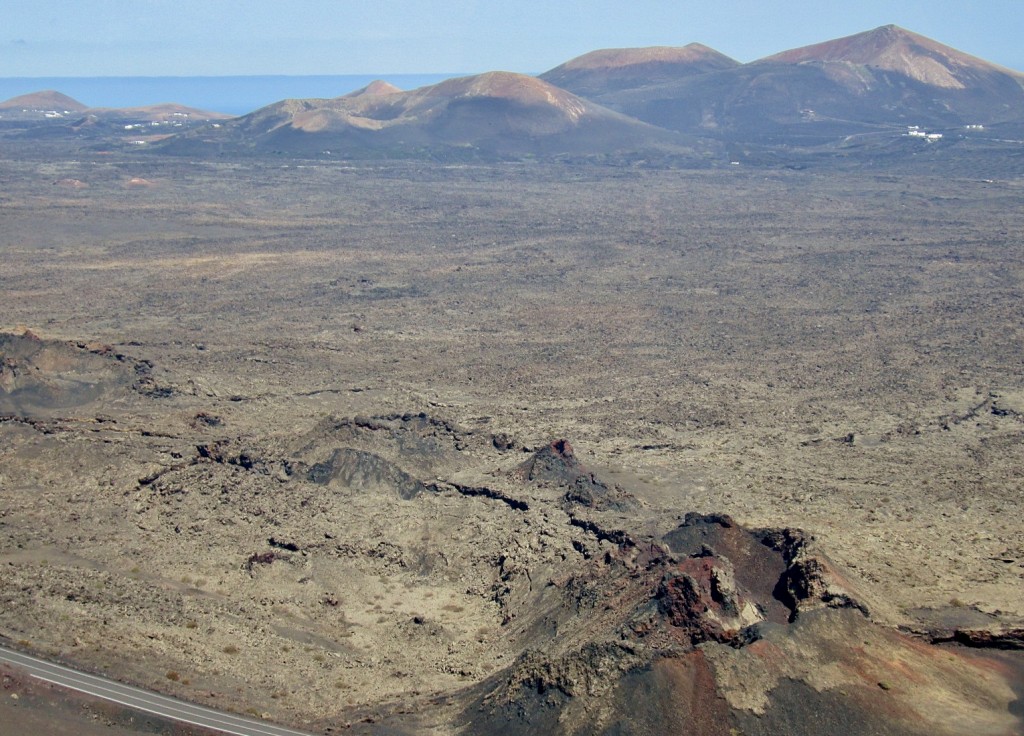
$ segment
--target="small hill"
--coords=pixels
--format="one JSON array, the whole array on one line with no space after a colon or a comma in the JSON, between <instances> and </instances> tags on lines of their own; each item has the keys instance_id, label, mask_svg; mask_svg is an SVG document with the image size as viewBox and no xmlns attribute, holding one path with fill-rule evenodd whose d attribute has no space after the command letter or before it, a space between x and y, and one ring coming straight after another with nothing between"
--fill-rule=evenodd
<instances>
[{"instance_id":1,"label":"small hill","mask_svg":"<svg viewBox=\"0 0 1024 736\"><path fill-rule=\"evenodd\" d=\"M346 98L355 98L365 96L374 96L391 94L403 91L396 86L384 80L376 80L359 89L342 96Z\"/></svg>"},{"instance_id":2,"label":"small hill","mask_svg":"<svg viewBox=\"0 0 1024 736\"><path fill-rule=\"evenodd\" d=\"M215 128L205 128L167 141L164 151L197 153L214 144L221 150L281 152L298 155L328 155L352 157L411 156L470 158L496 158L563 154L598 155L659 147L682 151L685 143L680 136L620 115L532 76L500 71L448 80L407 92L368 89L334 99L284 100Z\"/></svg>"},{"instance_id":3,"label":"small hill","mask_svg":"<svg viewBox=\"0 0 1024 736\"><path fill-rule=\"evenodd\" d=\"M597 50L575 58L541 75L540 79L585 97L594 97L618 90L639 88L673 81L677 79L738 66L739 62L717 51L699 43L692 43L682 47L659 47L608 49Z\"/></svg>"},{"instance_id":4,"label":"small hill","mask_svg":"<svg viewBox=\"0 0 1024 736\"><path fill-rule=\"evenodd\" d=\"M14 97L0 103L0 110L35 111L82 112L88 109L86 105L68 96L54 90L45 90Z\"/></svg>"},{"instance_id":5,"label":"small hill","mask_svg":"<svg viewBox=\"0 0 1024 736\"><path fill-rule=\"evenodd\" d=\"M176 103L161 103L153 105L123 108L89 108L86 112L90 115L103 119L121 122L155 122L170 123L187 120L200 121L230 119L229 115L197 109Z\"/></svg>"}]
</instances>

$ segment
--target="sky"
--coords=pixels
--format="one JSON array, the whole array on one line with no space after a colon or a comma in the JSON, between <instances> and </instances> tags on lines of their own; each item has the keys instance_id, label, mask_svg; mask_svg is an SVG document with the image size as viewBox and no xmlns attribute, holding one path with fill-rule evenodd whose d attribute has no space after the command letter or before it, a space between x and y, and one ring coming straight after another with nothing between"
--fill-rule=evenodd
<instances>
[{"instance_id":1,"label":"sky","mask_svg":"<svg viewBox=\"0 0 1024 736\"><path fill-rule=\"evenodd\" d=\"M744 63L780 51L894 23L971 54L1024 72L1024 0L898 0L701 0L697 3L684 0L517 0L507 3L484 0L133 0L4 0L0 39L0 77L376 74L511 71L538 74L582 53L603 48L703 43Z\"/></svg>"}]
</instances>

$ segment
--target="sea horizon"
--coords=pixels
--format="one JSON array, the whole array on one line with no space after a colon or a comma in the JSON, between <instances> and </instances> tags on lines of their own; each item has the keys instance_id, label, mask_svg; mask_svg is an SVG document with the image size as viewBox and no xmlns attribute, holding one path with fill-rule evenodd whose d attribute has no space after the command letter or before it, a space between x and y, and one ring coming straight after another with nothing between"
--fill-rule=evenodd
<instances>
[{"instance_id":1,"label":"sea horizon","mask_svg":"<svg viewBox=\"0 0 1024 736\"><path fill-rule=\"evenodd\" d=\"M291 98L332 98L352 92L380 79L406 90L437 83L446 79L467 75L473 72L413 74L280 75L176 76L10 77L0 77L0 101L26 94L52 89L91 107L136 107L167 103L176 103L211 112L241 115L281 100Z\"/></svg>"}]
</instances>

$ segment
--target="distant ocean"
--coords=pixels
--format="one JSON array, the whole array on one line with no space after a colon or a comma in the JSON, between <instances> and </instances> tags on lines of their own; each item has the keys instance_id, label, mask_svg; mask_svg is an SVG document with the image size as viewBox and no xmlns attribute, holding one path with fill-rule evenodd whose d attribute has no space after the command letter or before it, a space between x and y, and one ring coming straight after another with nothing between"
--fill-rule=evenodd
<instances>
[{"instance_id":1,"label":"distant ocean","mask_svg":"<svg viewBox=\"0 0 1024 736\"><path fill-rule=\"evenodd\" d=\"M0 101L24 94L51 89L67 95L90 107L133 107L172 102L210 111L241 115L285 98L332 98L359 89L377 79L383 79L406 91L466 74L445 74L341 75L295 76L226 76L164 77L0 77Z\"/></svg>"}]
</instances>

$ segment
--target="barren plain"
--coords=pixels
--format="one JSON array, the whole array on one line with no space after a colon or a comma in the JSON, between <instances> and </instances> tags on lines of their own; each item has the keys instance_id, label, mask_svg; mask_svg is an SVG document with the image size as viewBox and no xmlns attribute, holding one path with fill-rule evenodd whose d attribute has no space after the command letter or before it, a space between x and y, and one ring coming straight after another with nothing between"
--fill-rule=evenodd
<instances>
[{"instance_id":1,"label":"barren plain","mask_svg":"<svg viewBox=\"0 0 1024 736\"><path fill-rule=\"evenodd\" d=\"M8 642L166 692L321 732L346 726L379 733L493 731L468 720L465 697L532 651L573 639L615 607L595 605L584 618L548 618L551 592L587 566L614 563L624 540L670 540L688 513L725 514L746 528L799 528L834 565L875 627L918 637L1019 646L1024 617L1024 206L1024 177L1004 171L996 178L866 168L674 170L539 163L475 166L236 160L202 162L79 151L36 157L0 150L0 323L3 358L0 437L0 634ZM878 696L919 704L922 733L1011 733L1020 725L1020 664L1015 689L973 676L978 692L960 693L978 712L929 699L912 668L867 676ZM726 655L707 653L734 712L770 713L747 684L728 684ZM546 449L587 469L572 497L535 469ZM815 685L823 692L853 687L834 671ZM752 716L730 724L743 733L771 733ZM869 636L844 617L828 635ZM788 732L825 732L836 725L807 723ZM880 655L885 638L857 644Z\"/></svg>"}]
</instances>

